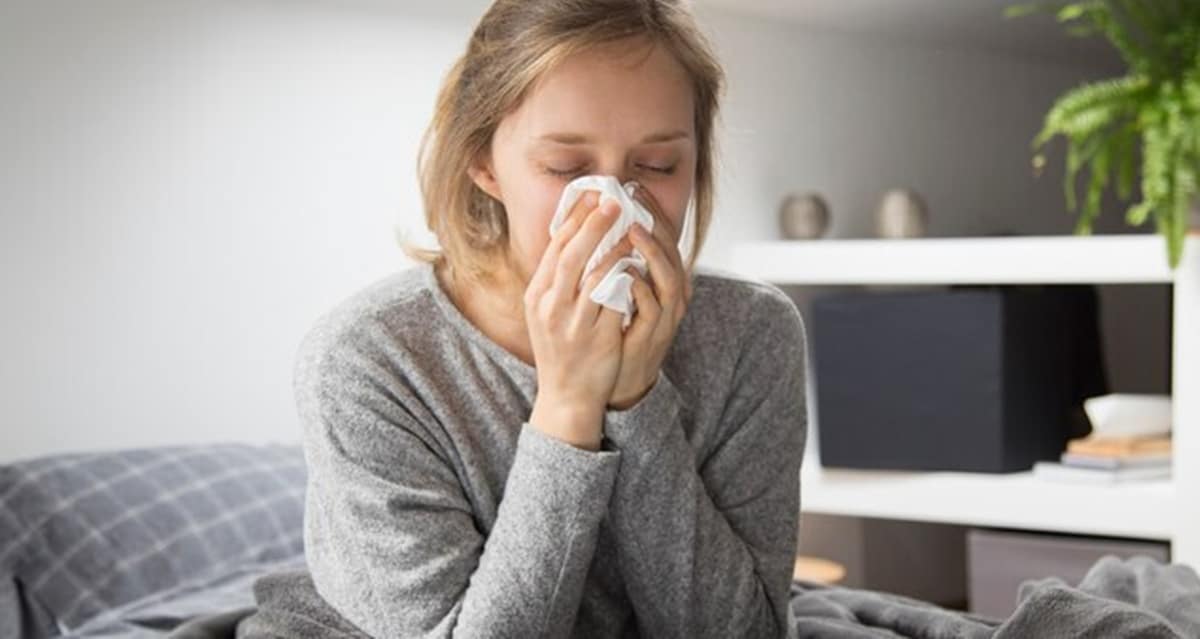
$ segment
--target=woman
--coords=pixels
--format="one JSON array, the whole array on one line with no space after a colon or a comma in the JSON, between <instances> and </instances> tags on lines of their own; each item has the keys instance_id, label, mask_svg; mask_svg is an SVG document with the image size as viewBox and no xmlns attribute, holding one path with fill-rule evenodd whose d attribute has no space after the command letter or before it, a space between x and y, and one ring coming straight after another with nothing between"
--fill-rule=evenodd
<instances>
[{"instance_id":1,"label":"woman","mask_svg":"<svg viewBox=\"0 0 1200 639\"><path fill-rule=\"evenodd\" d=\"M711 218L714 174L713 130L723 78L719 65L682 3L671 0L497 0L477 25L466 52L445 79L422 153L421 175L427 219L443 250L412 252L423 261L358 293L319 321L301 347L295 382L310 474L306 518L307 577L260 596L261 611L242 630L279 636L366 635L381 637L783 637L798 518L798 472L805 442L804 330L796 307L776 288L693 266ZM653 233L631 233L585 278L584 265L615 216L591 194L580 199L565 225L551 238L547 227L566 183L586 173L639 182L638 197L656 216ZM589 293L613 262L636 248L648 259L648 277L635 277L636 315L623 332L621 315L589 300ZM690 203L696 219L687 262L675 246Z\"/></svg>"}]
</instances>

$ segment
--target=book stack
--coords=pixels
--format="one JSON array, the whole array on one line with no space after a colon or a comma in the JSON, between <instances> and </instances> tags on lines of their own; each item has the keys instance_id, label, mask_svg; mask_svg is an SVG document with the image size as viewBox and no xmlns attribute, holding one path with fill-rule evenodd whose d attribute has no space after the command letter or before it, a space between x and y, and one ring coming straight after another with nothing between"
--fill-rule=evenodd
<instances>
[{"instance_id":1,"label":"book stack","mask_svg":"<svg viewBox=\"0 0 1200 639\"><path fill-rule=\"evenodd\" d=\"M1171 473L1171 436L1162 434L1135 436L1101 436L1095 435L1070 441L1059 462L1037 462L1034 467L1035 476L1049 480L1088 483L1110 483L1169 478Z\"/></svg>"},{"instance_id":2,"label":"book stack","mask_svg":"<svg viewBox=\"0 0 1200 639\"><path fill-rule=\"evenodd\" d=\"M1092 483L1115 483L1169 478L1171 474L1171 437L1172 405L1170 395L1109 394L1086 399L1082 404L1092 427L1092 433L1087 437L1070 441L1059 462L1037 462L1033 470L1035 476L1053 481Z\"/></svg>"}]
</instances>

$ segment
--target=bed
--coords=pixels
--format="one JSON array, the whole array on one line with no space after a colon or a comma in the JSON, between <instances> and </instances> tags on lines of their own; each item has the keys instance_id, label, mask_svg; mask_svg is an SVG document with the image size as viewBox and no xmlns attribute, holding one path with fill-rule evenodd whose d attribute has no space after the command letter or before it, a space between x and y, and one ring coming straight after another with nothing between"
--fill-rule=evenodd
<instances>
[{"instance_id":1,"label":"bed","mask_svg":"<svg viewBox=\"0 0 1200 639\"><path fill-rule=\"evenodd\" d=\"M326 636L309 628L329 628L334 613L307 588L302 536L305 464L299 447L228 444L158 448L44 457L0 466L0 639L39 639L43 637L175 637L183 639L230 639L255 623L242 623L264 608L281 617L308 621L278 634L296 638ZM1200 639L1200 578L1190 567L1160 563L1144 557L1121 560L1107 556L1077 585L1050 579L1028 582L1016 594L1018 609L1009 619L985 619L889 594L797 581L791 585L789 636L835 639L976 637L989 639L1103 637Z\"/></svg>"},{"instance_id":2,"label":"bed","mask_svg":"<svg viewBox=\"0 0 1200 639\"><path fill-rule=\"evenodd\" d=\"M161 637L185 620L253 604L251 585L261 575L303 567L302 519L306 467L299 447L231 444L171 447L51 456L0 466L0 639L30 639L54 636L87 637Z\"/></svg>"}]
</instances>

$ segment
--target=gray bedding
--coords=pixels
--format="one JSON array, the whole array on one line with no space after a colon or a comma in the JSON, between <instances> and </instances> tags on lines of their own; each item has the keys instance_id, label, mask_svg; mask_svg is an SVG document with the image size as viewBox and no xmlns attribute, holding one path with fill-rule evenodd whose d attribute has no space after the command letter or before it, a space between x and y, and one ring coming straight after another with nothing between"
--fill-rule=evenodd
<instances>
[{"instance_id":1,"label":"gray bedding","mask_svg":"<svg viewBox=\"0 0 1200 639\"><path fill-rule=\"evenodd\" d=\"M994 620L942 609L923 602L885 594L795 582L791 594L792 627L791 638L819 637L823 639L867 639L905 637L928 639L1015 639L1044 637L1058 639L1095 638L1200 639L1200 579L1192 568L1177 564L1165 565L1143 556L1124 560L1110 556L1098 561L1075 588L1055 578L1024 582L1017 596L1017 610L1006 620Z\"/></svg>"},{"instance_id":2,"label":"gray bedding","mask_svg":"<svg viewBox=\"0 0 1200 639\"><path fill-rule=\"evenodd\" d=\"M182 606L192 601L193 613L223 609L227 594L236 591L244 602L250 591L248 583L239 590L229 584L273 570L276 563L303 556L302 519L306 471L300 447L220 444L61 455L0 465L0 639L26 639L53 636L80 636L103 631L133 637L145 627L121 630L119 624L130 615L140 615L145 626L155 626L147 611L170 604L181 614Z\"/></svg>"},{"instance_id":3,"label":"gray bedding","mask_svg":"<svg viewBox=\"0 0 1200 639\"><path fill-rule=\"evenodd\" d=\"M173 636L186 639L361 636L317 596L305 567L300 536L305 470L299 448L231 445L177 448L56 457L0 466L0 639L64 636L84 638ZM1053 579L1026 582L1018 592L1016 613L1003 620L977 617L886 593L793 582L789 600L790 636L837 639L882 638L1163 638L1200 639L1200 578L1191 567L1162 564L1144 557L1122 561L1110 556L1098 562L1077 586Z\"/></svg>"},{"instance_id":4,"label":"gray bedding","mask_svg":"<svg viewBox=\"0 0 1200 639\"><path fill-rule=\"evenodd\" d=\"M886 593L797 582L792 585L789 638L854 639L909 638L932 639L1082 639L1087 638L1200 639L1200 578L1193 569L1180 565L1165 565L1145 557L1122 560L1108 556L1097 563L1076 587L1055 579L1025 582L1017 596L1019 604L1014 614L1001 621L940 608L931 604ZM249 601L218 614L194 616L169 636L188 639L228 639L236 637L293 637L297 639L364 636L347 625L316 595L306 571L298 570L277 573L256 583L257 607Z\"/></svg>"},{"instance_id":5,"label":"gray bedding","mask_svg":"<svg viewBox=\"0 0 1200 639\"><path fill-rule=\"evenodd\" d=\"M249 612L254 604L253 588L256 581L267 575L304 569L303 555L299 555L285 560L251 565L209 581L189 584L107 611L64 636L82 639L162 637L179 629L192 620L216 630L233 626L220 626L222 618L234 623ZM198 636L234 636L226 630Z\"/></svg>"}]
</instances>

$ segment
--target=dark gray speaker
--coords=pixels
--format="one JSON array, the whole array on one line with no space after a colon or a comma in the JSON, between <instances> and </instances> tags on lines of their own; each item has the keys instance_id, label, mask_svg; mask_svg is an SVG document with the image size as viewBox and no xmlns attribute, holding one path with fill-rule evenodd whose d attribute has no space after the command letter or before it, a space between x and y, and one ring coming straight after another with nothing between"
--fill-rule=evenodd
<instances>
[{"instance_id":1,"label":"dark gray speaker","mask_svg":"<svg viewBox=\"0 0 1200 639\"><path fill-rule=\"evenodd\" d=\"M1029 469L1036 460L1057 459L1069 438L1086 434L1081 408L1083 398L1108 392L1099 337L1097 296L1092 286L961 287L933 292L863 292L822 297L813 302L813 342L819 447L823 466L846 468L1007 472Z\"/></svg>"}]
</instances>

